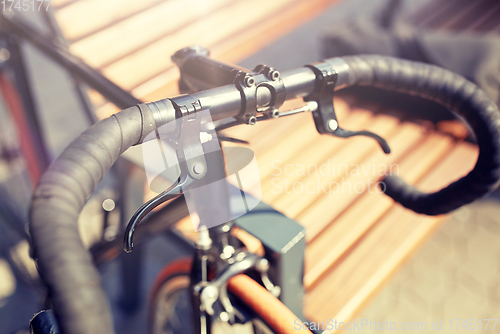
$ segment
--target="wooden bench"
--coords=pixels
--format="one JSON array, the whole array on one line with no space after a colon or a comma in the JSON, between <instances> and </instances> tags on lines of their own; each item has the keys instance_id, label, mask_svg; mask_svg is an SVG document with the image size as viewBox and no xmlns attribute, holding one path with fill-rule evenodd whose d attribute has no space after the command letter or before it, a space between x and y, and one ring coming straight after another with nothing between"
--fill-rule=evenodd
<instances>
[{"instance_id":1,"label":"wooden bench","mask_svg":"<svg viewBox=\"0 0 500 334\"><path fill-rule=\"evenodd\" d=\"M431 217L419 215L404 209L382 194L375 185L388 166L406 180L424 190L430 191L438 189L468 172L473 167L478 154L476 146L438 130L431 124L406 122L385 114L375 113L382 106L367 106L355 100L350 101L338 99L335 102L341 124L347 129L368 129L385 137L393 150L390 155L384 155L373 140L359 137L347 140L318 135L310 115L299 115L272 122L262 122L254 126L241 126L226 131L228 135L249 140L257 158L262 184L263 200L305 226L307 230L305 281L307 292L305 310L307 316L316 321L331 319L346 321L352 318L404 261L448 217L444 216ZM211 49L213 58L235 64L313 18L337 1L330 0L275 0L238 1L218 0L207 2L192 1L124 0L52 0L56 18L70 44L70 50L142 100L150 101L178 94L177 86L178 72L169 56L179 48L200 43ZM432 2L414 14L411 19L424 27L455 29L459 27L480 31L497 29L500 5L487 1L446 0ZM95 92L89 92L100 118L118 110ZM325 191L319 185L324 184L344 190ZM283 109L300 105L301 101L289 101ZM332 166L327 173L319 171L322 166Z\"/></svg>"}]
</instances>

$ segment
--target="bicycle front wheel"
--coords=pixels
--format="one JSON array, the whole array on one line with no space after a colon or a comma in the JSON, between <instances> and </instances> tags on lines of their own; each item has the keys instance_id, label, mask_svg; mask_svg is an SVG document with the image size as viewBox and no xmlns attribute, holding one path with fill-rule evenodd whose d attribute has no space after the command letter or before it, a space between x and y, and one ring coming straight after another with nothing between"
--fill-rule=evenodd
<instances>
[{"instance_id":1,"label":"bicycle front wheel","mask_svg":"<svg viewBox=\"0 0 500 334\"><path fill-rule=\"evenodd\" d=\"M182 259L173 262L162 270L158 276L152 290L152 295L149 313L149 334L194 334L194 330L191 307L190 294L189 290L190 280L189 274L191 266L191 259Z\"/></svg>"}]
</instances>

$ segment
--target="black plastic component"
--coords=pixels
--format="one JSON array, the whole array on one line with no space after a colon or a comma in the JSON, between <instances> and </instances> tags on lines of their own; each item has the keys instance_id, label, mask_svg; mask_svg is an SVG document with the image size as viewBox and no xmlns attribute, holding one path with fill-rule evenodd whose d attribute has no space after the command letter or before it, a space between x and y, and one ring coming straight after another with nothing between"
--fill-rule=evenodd
<instances>
[{"instance_id":1,"label":"black plastic component","mask_svg":"<svg viewBox=\"0 0 500 334\"><path fill-rule=\"evenodd\" d=\"M303 300L305 293L303 282L304 265L306 241L305 240L305 230L303 226L263 203L261 203L247 214L236 219L236 225L254 236L261 241L265 249L266 257L270 262L269 276L272 282L281 288L281 292L279 298L290 310L300 318L304 320L303 311Z\"/></svg>"},{"instance_id":2,"label":"black plastic component","mask_svg":"<svg viewBox=\"0 0 500 334\"><path fill-rule=\"evenodd\" d=\"M312 113L313 115L316 127L319 133L324 134L330 134L344 138L355 136L366 136L374 139L378 142L385 154L390 153L390 147L384 139L374 133L367 131L351 131L340 128L335 112L333 104L334 91L337 79L337 74L327 61L312 64L305 66L311 68L316 75L316 88L314 93L306 97L304 100L309 101L316 101L318 104L318 109Z\"/></svg>"},{"instance_id":3,"label":"black plastic component","mask_svg":"<svg viewBox=\"0 0 500 334\"><path fill-rule=\"evenodd\" d=\"M193 46L179 50L171 57L174 62L179 68L181 73L181 77L179 81L179 88L181 92L188 94L233 83L239 72L248 72L248 70L232 65L225 64L209 58L209 50L199 46Z\"/></svg>"},{"instance_id":4,"label":"black plastic component","mask_svg":"<svg viewBox=\"0 0 500 334\"><path fill-rule=\"evenodd\" d=\"M61 334L54 314L52 310L43 310L35 315L30 321L30 334Z\"/></svg>"}]
</instances>

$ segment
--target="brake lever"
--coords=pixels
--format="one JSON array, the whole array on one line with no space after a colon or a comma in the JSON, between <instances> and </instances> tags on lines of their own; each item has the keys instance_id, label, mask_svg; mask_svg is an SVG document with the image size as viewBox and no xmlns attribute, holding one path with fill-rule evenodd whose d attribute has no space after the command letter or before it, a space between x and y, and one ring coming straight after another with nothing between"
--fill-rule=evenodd
<instances>
[{"instance_id":1,"label":"brake lever","mask_svg":"<svg viewBox=\"0 0 500 334\"><path fill-rule=\"evenodd\" d=\"M189 96L181 96L171 102L180 110L184 113L180 119L181 126L177 134L178 140L176 151L180 169L180 174L176 182L166 190L154 198L142 205L134 214L127 225L124 236L124 248L125 252L130 253L133 248L133 236L136 228L147 215L156 207L183 194L183 190L189 188L195 181L200 180L207 174L207 166L200 136L201 112L201 106L199 102L194 100Z\"/></svg>"},{"instance_id":2,"label":"brake lever","mask_svg":"<svg viewBox=\"0 0 500 334\"><path fill-rule=\"evenodd\" d=\"M242 144L249 144L249 142L245 140L243 140L236 138L223 135L219 134L218 133L217 138L220 142L228 142Z\"/></svg>"},{"instance_id":3,"label":"brake lever","mask_svg":"<svg viewBox=\"0 0 500 334\"><path fill-rule=\"evenodd\" d=\"M315 92L303 99L306 101L315 101L318 105L317 109L313 111L313 115L316 127L319 133L324 134L330 134L338 137L345 138L356 136L365 136L376 140L385 154L389 154L391 150L386 140L376 134L366 130L360 131L351 131L340 128L333 105L334 91L337 79L337 74L328 62L321 62L305 66L310 68L316 74L316 83Z\"/></svg>"},{"instance_id":4,"label":"brake lever","mask_svg":"<svg viewBox=\"0 0 500 334\"><path fill-rule=\"evenodd\" d=\"M364 136L369 137L377 141L380 146L385 154L389 154L391 151L389 146L385 139L374 133L367 131L364 130L360 131L354 131L346 130L341 128L337 128L332 134L338 137L345 138L347 138L355 136Z\"/></svg>"},{"instance_id":5,"label":"brake lever","mask_svg":"<svg viewBox=\"0 0 500 334\"><path fill-rule=\"evenodd\" d=\"M191 185L196 179L192 178L189 173L185 172L185 168L180 170L184 170L181 174L176 182L169 188L144 204L137 210L128 222L124 235L124 250L128 253L132 252L133 248L133 236L136 228L141 222L153 209L167 201L174 199L182 195L184 190L190 187Z\"/></svg>"}]
</instances>

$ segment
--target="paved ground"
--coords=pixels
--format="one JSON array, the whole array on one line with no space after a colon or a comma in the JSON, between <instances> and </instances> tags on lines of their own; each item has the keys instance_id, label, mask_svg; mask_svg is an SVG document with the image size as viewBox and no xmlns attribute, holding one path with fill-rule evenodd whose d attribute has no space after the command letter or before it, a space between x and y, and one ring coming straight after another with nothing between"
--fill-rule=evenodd
<instances>
[{"instance_id":1,"label":"paved ground","mask_svg":"<svg viewBox=\"0 0 500 334\"><path fill-rule=\"evenodd\" d=\"M410 327L410 322L427 322L427 329L420 327L419 333L430 333L439 330L438 323L441 319L444 333L496 332L500 331L500 323L493 329L496 321L492 320L486 329L487 320L480 321L483 329L479 330L479 321L470 319L500 319L500 206L498 200L493 198L479 202L457 211L449 221L404 265L357 318L362 319L369 319L375 322L394 322L397 327L406 321ZM372 329L355 331L361 333L390 333L394 330L377 330L373 324ZM434 331L432 326L433 320L436 324ZM461 319L457 330L457 319ZM450 330L450 319L454 329Z\"/></svg>"}]
</instances>

